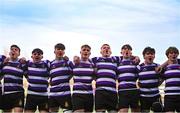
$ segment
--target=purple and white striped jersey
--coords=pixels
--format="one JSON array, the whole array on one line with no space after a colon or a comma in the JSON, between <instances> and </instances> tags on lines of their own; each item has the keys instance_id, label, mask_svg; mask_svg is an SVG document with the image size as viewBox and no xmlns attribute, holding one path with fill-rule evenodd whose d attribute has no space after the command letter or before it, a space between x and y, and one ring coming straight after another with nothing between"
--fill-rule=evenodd
<instances>
[{"instance_id":1,"label":"purple and white striped jersey","mask_svg":"<svg viewBox=\"0 0 180 113\"><path fill-rule=\"evenodd\" d=\"M164 92L165 90L165 95L180 95L180 64L172 64L168 65L165 69L165 71L163 77L165 80L165 88Z\"/></svg>"},{"instance_id":2,"label":"purple and white striped jersey","mask_svg":"<svg viewBox=\"0 0 180 113\"><path fill-rule=\"evenodd\" d=\"M3 87L4 91L3 94L7 94L19 92L24 92L23 85L23 80L24 68L24 64L22 64L18 61L20 60L12 61L11 60L6 63L4 65L2 69L2 71L4 78L4 89Z\"/></svg>"},{"instance_id":3,"label":"purple and white striped jersey","mask_svg":"<svg viewBox=\"0 0 180 113\"><path fill-rule=\"evenodd\" d=\"M159 93L159 87L158 89L159 83L159 76L160 78L159 74L156 73L155 68L160 65L155 63L149 64L145 64L143 63L138 66L139 68L139 75L138 75L140 90L140 96L145 97L153 97L161 95Z\"/></svg>"},{"instance_id":4,"label":"purple and white striped jersey","mask_svg":"<svg viewBox=\"0 0 180 113\"><path fill-rule=\"evenodd\" d=\"M73 94L93 94L92 84L91 84L93 79L95 75L93 74L95 74L94 69L94 64L90 61L83 61L81 60L79 64L75 65L74 64L73 73L74 84L73 87Z\"/></svg>"},{"instance_id":5,"label":"purple and white striped jersey","mask_svg":"<svg viewBox=\"0 0 180 113\"><path fill-rule=\"evenodd\" d=\"M27 64L27 71L26 69L28 84L28 92L26 93L33 95L48 96L48 84L49 72L50 62L46 60L47 61L41 61L37 63L35 63L32 61L28 61Z\"/></svg>"},{"instance_id":6,"label":"purple and white striped jersey","mask_svg":"<svg viewBox=\"0 0 180 113\"><path fill-rule=\"evenodd\" d=\"M133 90L137 89L136 85L138 70L136 65L133 61L132 59L123 59L119 62L118 67L118 91L131 90Z\"/></svg>"},{"instance_id":7,"label":"purple and white striped jersey","mask_svg":"<svg viewBox=\"0 0 180 113\"><path fill-rule=\"evenodd\" d=\"M96 57L92 58L93 63L94 63L97 70L96 75L96 90L107 90L112 92L117 93L116 89L116 85L117 73L116 75L117 67L117 62L115 58L113 57Z\"/></svg>"},{"instance_id":8,"label":"purple and white striped jersey","mask_svg":"<svg viewBox=\"0 0 180 113\"><path fill-rule=\"evenodd\" d=\"M4 59L7 58L3 55L0 55L0 96L2 93L2 87L1 80L3 77L1 72L2 70Z\"/></svg>"},{"instance_id":9,"label":"purple and white striped jersey","mask_svg":"<svg viewBox=\"0 0 180 113\"><path fill-rule=\"evenodd\" d=\"M71 61L62 59L60 60L53 60L50 65L50 86L51 84L50 89L50 95L51 97L58 96L64 96L71 95L69 81L72 76L72 72L73 64Z\"/></svg>"}]
</instances>

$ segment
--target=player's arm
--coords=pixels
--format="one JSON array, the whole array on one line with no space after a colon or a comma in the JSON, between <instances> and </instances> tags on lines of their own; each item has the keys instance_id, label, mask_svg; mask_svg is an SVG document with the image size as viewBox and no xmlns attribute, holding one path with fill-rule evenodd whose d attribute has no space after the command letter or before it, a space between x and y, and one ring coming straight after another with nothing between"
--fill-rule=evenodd
<instances>
[{"instance_id":1,"label":"player's arm","mask_svg":"<svg viewBox=\"0 0 180 113\"><path fill-rule=\"evenodd\" d=\"M160 74L161 73L162 73L164 68L167 66L169 61L168 60L164 62L164 63L159 66L155 68L155 71Z\"/></svg>"},{"instance_id":2,"label":"player's arm","mask_svg":"<svg viewBox=\"0 0 180 113\"><path fill-rule=\"evenodd\" d=\"M24 76L27 80L28 78L28 65L29 61L24 61L26 60L22 61L23 63L22 62L22 67L24 72ZM20 61L20 63L21 63L21 62Z\"/></svg>"}]
</instances>

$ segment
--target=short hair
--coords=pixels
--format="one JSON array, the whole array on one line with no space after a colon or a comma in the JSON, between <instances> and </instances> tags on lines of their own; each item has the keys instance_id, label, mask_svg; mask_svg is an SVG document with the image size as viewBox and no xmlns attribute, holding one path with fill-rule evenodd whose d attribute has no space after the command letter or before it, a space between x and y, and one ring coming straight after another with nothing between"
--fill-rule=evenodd
<instances>
[{"instance_id":1,"label":"short hair","mask_svg":"<svg viewBox=\"0 0 180 113\"><path fill-rule=\"evenodd\" d=\"M37 48L35 48L34 50L33 48L32 54L35 53L37 53L43 55L43 51L41 49Z\"/></svg>"},{"instance_id":2,"label":"short hair","mask_svg":"<svg viewBox=\"0 0 180 113\"><path fill-rule=\"evenodd\" d=\"M155 54L155 49L150 47L146 47L145 49L144 47L143 53L142 51L143 57L146 53L150 52L149 53Z\"/></svg>"},{"instance_id":3,"label":"short hair","mask_svg":"<svg viewBox=\"0 0 180 113\"><path fill-rule=\"evenodd\" d=\"M10 49L14 47L18 49L20 53L21 49L18 47L20 46L18 46L14 44L10 46Z\"/></svg>"},{"instance_id":4,"label":"short hair","mask_svg":"<svg viewBox=\"0 0 180 113\"><path fill-rule=\"evenodd\" d=\"M167 57L171 51L172 52L178 54L179 54L179 51L176 47L172 46L167 49L165 54L166 54Z\"/></svg>"},{"instance_id":5,"label":"short hair","mask_svg":"<svg viewBox=\"0 0 180 113\"><path fill-rule=\"evenodd\" d=\"M127 49L126 48L130 50L132 50L132 47L128 44L126 44L122 46L121 50L123 49Z\"/></svg>"},{"instance_id":6,"label":"short hair","mask_svg":"<svg viewBox=\"0 0 180 113\"><path fill-rule=\"evenodd\" d=\"M63 50L65 50L65 45L61 43L57 43L59 44L56 44L54 48L56 49L57 48Z\"/></svg>"},{"instance_id":7,"label":"short hair","mask_svg":"<svg viewBox=\"0 0 180 113\"><path fill-rule=\"evenodd\" d=\"M108 44L104 44L101 46L101 50L103 46L109 46L110 48L110 45Z\"/></svg>"},{"instance_id":8,"label":"short hair","mask_svg":"<svg viewBox=\"0 0 180 113\"><path fill-rule=\"evenodd\" d=\"M83 48L87 48L91 49L91 47L89 45L85 44L86 45L82 45L81 48L82 49Z\"/></svg>"}]
</instances>

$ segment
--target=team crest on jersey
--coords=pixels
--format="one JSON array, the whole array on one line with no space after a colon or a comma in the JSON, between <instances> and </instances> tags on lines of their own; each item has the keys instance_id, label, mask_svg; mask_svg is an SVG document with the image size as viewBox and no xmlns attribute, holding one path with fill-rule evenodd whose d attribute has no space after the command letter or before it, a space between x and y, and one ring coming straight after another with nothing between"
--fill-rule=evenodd
<instances>
[{"instance_id":1,"label":"team crest on jersey","mask_svg":"<svg viewBox=\"0 0 180 113\"><path fill-rule=\"evenodd\" d=\"M15 67L20 68L20 64L19 64Z\"/></svg>"},{"instance_id":2,"label":"team crest on jersey","mask_svg":"<svg viewBox=\"0 0 180 113\"><path fill-rule=\"evenodd\" d=\"M145 69L144 67L142 71L147 71L146 67Z\"/></svg>"},{"instance_id":3,"label":"team crest on jersey","mask_svg":"<svg viewBox=\"0 0 180 113\"><path fill-rule=\"evenodd\" d=\"M69 106L68 102L66 100L64 106L67 107Z\"/></svg>"},{"instance_id":4,"label":"team crest on jersey","mask_svg":"<svg viewBox=\"0 0 180 113\"><path fill-rule=\"evenodd\" d=\"M101 59L100 61L105 62L105 59Z\"/></svg>"},{"instance_id":5,"label":"team crest on jersey","mask_svg":"<svg viewBox=\"0 0 180 113\"><path fill-rule=\"evenodd\" d=\"M66 65L66 63L63 63L62 66L65 67Z\"/></svg>"},{"instance_id":6,"label":"team crest on jersey","mask_svg":"<svg viewBox=\"0 0 180 113\"><path fill-rule=\"evenodd\" d=\"M52 69L55 69L57 67L54 65L52 65Z\"/></svg>"}]
</instances>

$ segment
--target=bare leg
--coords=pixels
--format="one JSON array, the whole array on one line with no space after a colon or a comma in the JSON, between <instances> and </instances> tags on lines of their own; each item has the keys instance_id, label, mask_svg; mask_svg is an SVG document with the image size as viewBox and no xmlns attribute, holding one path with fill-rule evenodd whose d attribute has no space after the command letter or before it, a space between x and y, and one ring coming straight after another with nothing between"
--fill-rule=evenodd
<instances>
[{"instance_id":1,"label":"bare leg","mask_svg":"<svg viewBox=\"0 0 180 113\"><path fill-rule=\"evenodd\" d=\"M84 113L84 109L78 109L80 110L75 110L74 113Z\"/></svg>"},{"instance_id":2,"label":"bare leg","mask_svg":"<svg viewBox=\"0 0 180 113\"><path fill-rule=\"evenodd\" d=\"M58 113L59 109L59 107L53 107L55 108L50 108L50 113Z\"/></svg>"},{"instance_id":3,"label":"bare leg","mask_svg":"<svg viewBox=\"0 0 180 113\"><path fill-rule=\"evenodd\" d=\"M23 113L34 113L36 111L32 110L25 110L25 112Z\"/></svg>"},{"instance_id":4,"label":"bare leg","mask_svg":"<svg viewBox=\"0 0 180 113\"><path fill-rule=\"evenodd\" d=\"M119 110L119 113L128 113L128 108L123 108Z\"/></svg>"},{"instance_id":5,"label":"bare leg","mask_svg":"<svg viewBox=\"0 0 180 113\"><path fill-rule=\"evenodd\" d=\"M16 107L13 109L14 113L22 113L23 112L23 108L21 107Z\"/></svg>"}]
</instances>

